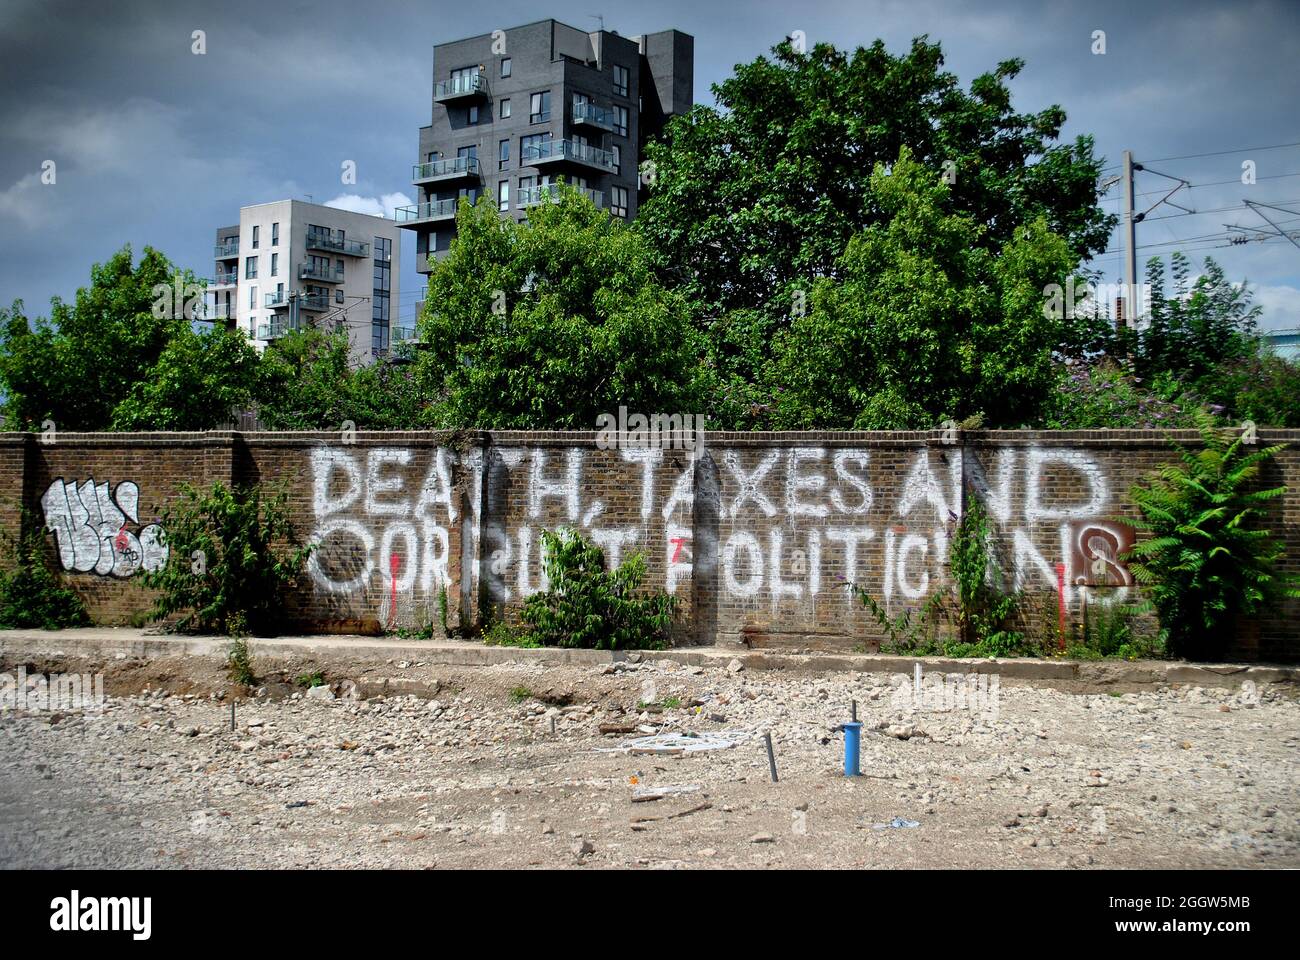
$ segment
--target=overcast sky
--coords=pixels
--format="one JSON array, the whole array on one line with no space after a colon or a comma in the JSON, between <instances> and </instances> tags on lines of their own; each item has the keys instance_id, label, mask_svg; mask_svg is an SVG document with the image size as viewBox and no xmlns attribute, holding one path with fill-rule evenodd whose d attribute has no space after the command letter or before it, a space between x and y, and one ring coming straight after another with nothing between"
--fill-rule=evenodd
<instances>
[{"instance_id":1,"label":"overcast sky","mask_svg":"<svg viewBox=\"0 0 1300 960\"><path fill-rule=\"evenodd\" d=\"M50 295L72 296L91 268L125 243L156 246L179 264L209 276L214 228L237 222L239 206L299 197L377 212L415 198L409 181L420 126L429 123L432 45L552 16L584 30L603 24L626 35L676 27L695 36L695 101L713 103L710 87L793 31L846 48L882 38L897 53L922 33L942 43L949 66L965 82L1006 58L1021 56L1028 64L1012 88L1020 111L1060 103L1070 118L1065 134L1092 133L1109 164L1130 148L1138 161L1196 184L1173 199L1197 215L1163 206L1138 227L1142 258L1179 249L1217 257L1233 279L1249 279L1272 327L1300 327L1300 249L1281 238L1224 247L1225 225L1266 226L1242 199L1278 204L1296 213L1266 212L1292 229L1300 227L1300 8L1298 0L1127 2L892 0L714 3L698 0L457 3L438 0L156 2L63 0L0 0L0 301L24 298L31 313L45 313ZM409 322L421 289L410 236L403 249L399 323ZM1146 204L1158 200L1167 181L1140 173L1137 188ZM1118 242L1098 262L1118 281ZM357 185L341 184L341 163L356 161ZM191 53L193 30L206 31L206 55ZM1257 184L1239 182L1245 160L1254 160ZM56 183L41 183L42 163L56 162ZM1096 30L1105 30L1106 54L1091 52ZM1118 186L1108 194L1108 210L1118 210Z\"/></svg>"}]
</instances>

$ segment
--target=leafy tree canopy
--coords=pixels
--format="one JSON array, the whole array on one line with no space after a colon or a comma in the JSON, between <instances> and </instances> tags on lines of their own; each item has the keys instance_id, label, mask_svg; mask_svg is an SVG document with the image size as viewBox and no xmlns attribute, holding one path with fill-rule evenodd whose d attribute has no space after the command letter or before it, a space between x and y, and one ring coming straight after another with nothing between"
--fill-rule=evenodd
<instances>
[{"instance_id":1,"label":"leafy tree canopy","mask_svg":"<svg viewBox=\"0 0 1300 960\"><path fill-rule=\"evenodd\" d=\"M1015 239L1017 230L1039 222L1062 239L1075 261L1104 249L1112 221L1097 205L1097 181L1101 166L1088 137L1057 144L1066 113L1056 105L1034 114L1014 111L1007 83L1023 68L1022 60L1007 60L962 89L954 75L944 70L941 47L921 36L904 55L892 56L881 42L846 53L826 43L800 54L787 40L714 87L718 108L700 105L670 123L664 141L647 147L655 179L635 225L651 242L667 274L675 278L709 323L715 363L736 394L760 380L761 367L753 366L774 333L788 323L791 287L807 287L815 278L839 275L849 264L841 259L850 240L865 228L883 225L893 213L874 191L871 178L876 164L891 164L905 146L935 180L948 174L950 189L941 200L944 213L961 214L982 228L972 239L994 253Z\"/></svg>"},{"instance_id":2,"label":"leafy tree canopy","mask_svg":"<svg viewBox=\"0 0 1300 960\"><path fill-rule=\"evenodd\" d=\"M1021 227L995 251L984 243L986 228L969 215L952 212L947 200L950 189L903 149L891 171L878 163L869 187L885 219L862 229L835 266L839 279L822 278L814 284L809 312L795 319L781 344L775 407L777 424L787 428L929 429L947 417L963 420L977 416L990 426L1016 426L1035 413L1055 385L1054 350L1079 337L1072 320L1052 318L1044 308L1044 286L1063 281L1075 262L1066 240L1055 235L1041 219Z\"/></svg>"},{"instance_id":3,"label":"leafy tree canopy","mask_svg":"<svg viewBox=\"0 0 1300 960\"><path fill-rule=\"evenodd\" d=\"M52 298L50 316L30 323L20 300L0 313L0 375L5 395L4 409L6 425L12 429L30 429L49 419L62 429L97 430L110 428L116 407L129 395L134 385L146 381L171 340L190 328L186 303L197 298L197 281L191 272L178 270L165 256L147 246L138 264L133 264L130 246L125 247L104 263L93 266L90 286L79 289L73 304Z\"/></svg>"},{"instance_id":4,"label":"leafy tree canopy","mask_svg":"<svg viewBox=\"0 0 1300 960\"><path fill-rule=\"evenodd\" d=\"M433 264L425 310L419 325L420 338L427 346L417 358L417 378L430 403L428 424L441 427L593 429L599 414L616 411L620 403L645 413L696 413L703 396L702 342L692 326L689 302L654 279L651 255L643 238L569 188L561 188L558 201L531 208L526 224L501 219L489 200L460 207L457 236L446 258Z\"/></svg>"}]
</instances>

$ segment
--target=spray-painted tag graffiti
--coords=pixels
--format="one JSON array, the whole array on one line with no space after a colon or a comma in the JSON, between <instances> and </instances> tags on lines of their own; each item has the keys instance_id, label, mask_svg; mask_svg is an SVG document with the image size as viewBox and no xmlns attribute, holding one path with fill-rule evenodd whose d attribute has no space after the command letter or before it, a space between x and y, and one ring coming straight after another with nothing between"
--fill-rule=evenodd
<instances>
[{"instance_id":1,"label":"spray-painted tag graffiti","mask_svg":"<svg viewBox=\"0 0 1300 960\"><path fill-rule=\"evenodd\" d=\"M50 484L41 500L46 528L54 533L62 568L67 571L125 578L140 570L153 571L164 565L168 555L162 528L157 524L147 524L134 533L127 529L127 521L138 526L139 488L133 481L123 481L111 490L108 482L97 483L91 478L82 483L57 479Z\"/></svg>"}]
</instances>

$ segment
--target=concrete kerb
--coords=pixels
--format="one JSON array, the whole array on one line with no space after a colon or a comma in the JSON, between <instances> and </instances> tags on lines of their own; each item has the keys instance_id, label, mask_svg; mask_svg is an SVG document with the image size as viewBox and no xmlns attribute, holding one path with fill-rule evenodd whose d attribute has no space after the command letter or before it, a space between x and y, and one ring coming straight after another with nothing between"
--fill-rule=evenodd
<instances>
[{"instance_id":1,"label":"concrete kerb","mask_svg":"<svg viewBox=\"0 0 1300 960\"><path fill-rule=\"evenodd\" d=\"M406 659L436 666L483 666L511 662L594 666L625 661L636 655L645 660L669 660L689 666L726 666L735 658L749 671L911 673L918 662L926 674L987 674L1025 683L1067 687L1078 692L1171 685L1237 688L1248 680L1260 685L1300 683L1300 666L1215 664L1153 661L974 660L870 654L852 655L753 652L737 647L706 647L634 652L572 649L490 647L467 641L389 639L358 636L321 635L250 639L251 656L278 659L298 657L346 670L350 661L362 658ZM180 657L225 657L231 643L226 637L161 635L137 629L88 628L53 632L30 630L0 631L0 664L7 665L34 658L107 659L123 656L143 660Z\"/></svg>"}]
</instances>

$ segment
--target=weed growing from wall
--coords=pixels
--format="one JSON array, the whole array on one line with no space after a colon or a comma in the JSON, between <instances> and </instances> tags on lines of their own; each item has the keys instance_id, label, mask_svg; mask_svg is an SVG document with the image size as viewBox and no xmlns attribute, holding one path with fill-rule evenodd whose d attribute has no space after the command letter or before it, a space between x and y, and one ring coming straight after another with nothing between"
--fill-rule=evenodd
<instances>
[{"instance_id":1,"label":"weed growing from wall","mask_svg":"<svg viewBox=\"0 0 1300 960\"><path fill-rule=\"evenodd\" d=\"M916 608L909 608L894 616L863 588L850 583L850 589L867 608L886 634L880 648L883 652L918 655L944 655L958 657L995 657L1041 655L1043 649L1011 626L1018 613L1018 596L1001 588L1001 572L993 552L991 533L986 513L977 500L970 501L950 538L949 555L949 585L931 594Z\"/></svg>"},{"instance_id":2,"label":"weed growing from wall","mask_svg":"<svg viewBox=\"0 0 1300 960\"><path fill-rule=\"evenodd\" d=\"M246 631L259 635L272 631L281 618L284 596L302 571L312 547L301 545L287 515L285 491L264 498L260 489L229 488L217 481L206 493L182 484L180 497L165 509L160 519L170 551L167 563L156 571L146 572L139 578L144 586L160 592L151 614L156 620L181 615L171 629L239 635Z\"/></svg>"}]
</instances>

